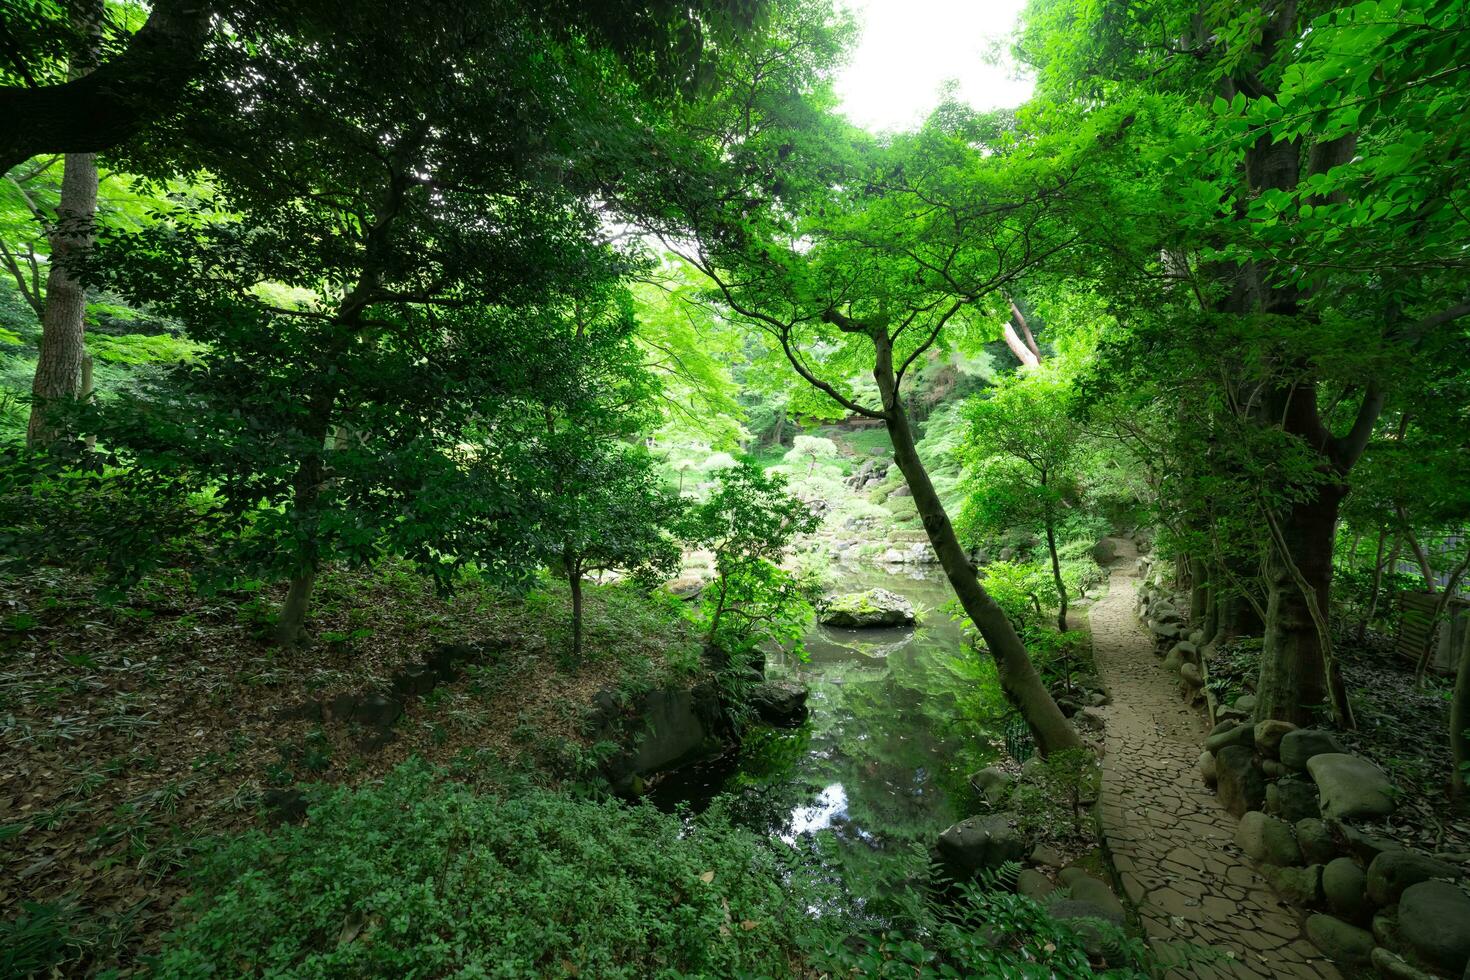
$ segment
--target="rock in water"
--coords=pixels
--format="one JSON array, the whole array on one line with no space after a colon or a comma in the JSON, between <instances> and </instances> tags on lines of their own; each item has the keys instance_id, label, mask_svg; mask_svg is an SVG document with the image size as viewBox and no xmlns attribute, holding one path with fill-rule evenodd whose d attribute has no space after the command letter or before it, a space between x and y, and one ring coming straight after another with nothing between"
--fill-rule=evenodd
<instances>
[{"instance_id":1,"label":"rock in water","mask_svg":"<svg viewBox=\"0 0 1470 980\"><path fill-rule=\"evenodd\" d=\"M1393 789L1386 776L1374 765L1360 757L1344 753L1320 753L1307 760L1307 768L1318 789L1322 816L1329 819L1369 818L1387 816L1394 811Z\"/></svg>"},{"instance_id":2,"label":"rock in water","mask_svg":"<svg viewBox=\"0 0 1470 980\"><path fill-rule=\"evenodd\" d=\"M909 625L914 622L915 616L912 605L906 598L884 589L872 589L865 592L843 594L826 597L818 604L819 621L826 625L854 628L888 627Z\"/></svg>"},{"instance_id":3,"label":"rock in water","mask_svg":"<svg viewBox=\"0 0 1470 980\"><path fill-rule=\"evenodd\" d=\"M954 824L941 834L938 841L939 855L951 877L958 881L968 880L985 871L994 870L1009 861L1019 861L1025 856L1024 842L1011 824L1011 814L1000 813L986 816L973 816Z\"/></svg>"},{"instance_id":4,"label":"rock in water","mask_svg":"<svg viewBox=\"0 0 1470 980\"><path fill-rule=\"evenodd\" d=\"M775 725L798 725L806 719L808 712L807 705L808 689L802 684L792 681L769 681L756 685L750 692L749 703L763 721Z\"/></svg>"}]
</instances>

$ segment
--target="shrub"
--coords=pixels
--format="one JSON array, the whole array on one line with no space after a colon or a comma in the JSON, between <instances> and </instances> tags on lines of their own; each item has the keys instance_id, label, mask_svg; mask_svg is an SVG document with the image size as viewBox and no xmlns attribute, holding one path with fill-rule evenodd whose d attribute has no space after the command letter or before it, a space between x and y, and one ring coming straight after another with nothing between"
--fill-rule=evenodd
<instances>
[{"instance_id":1,"label":"shrub","mask_svg":"<svg viewBox=\"0 0 1470 980\"><path fill-rule=\"evenodd\" d=\"M1109 924L1097 920L1079 928L1091 931L1116 967L1094 967L1088 951L1089 941L1071 924L1050 918L1044 907L1031 899L996 889L994 882L961 884L958 906L920 928L857 935L843 942L831 940L814 957L835 976L923 978L974 977L1049 980L1060 977L1073 978L1102 977L1137 980L1148 976L1151 958L1145 946Z\"/></svg>"},{"instance_id":2,"label":"shrub","mask_svg":"<svg viewBox=\"0 0 1470 980\"><path fill-rule=\"evenodd\" d=\"M576 975L606 977L785 974L796 932L806 927L810 896L766 843L712 815L687 821L646 806L579 800L532 788L511 796L480 796L420 763L409 761L373 787L334 792L312 809L309 822L268 833L256 830L220 846L198 869L199 894L186 901L193 920L172 936L157 969L161 977L258 974L310 977Z\"/></svg>"}]
</instances>

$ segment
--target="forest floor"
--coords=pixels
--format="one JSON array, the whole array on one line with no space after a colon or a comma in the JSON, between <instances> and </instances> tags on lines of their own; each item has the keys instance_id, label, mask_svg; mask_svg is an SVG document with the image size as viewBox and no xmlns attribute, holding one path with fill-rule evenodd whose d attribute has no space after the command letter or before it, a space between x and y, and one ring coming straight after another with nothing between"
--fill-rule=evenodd
<instances>
[{"instance_id":1,"label":"forest floor","mask_svg":"<svg viewBox=\"0 0 1470 980\"><path fill-rule=\"evenodd\" d=\"M618 589L590 589L585 657L575 664L564 657L565 594L551 589L540 603L507 600L487 589L467 588L444 600L411 574L332 572L322 578L310 645L284 650L263 642L264 615L279 599L279 590L204 598L168 581L153 582L120 604L99 603L96 581L45 567L0 583L0 922L9 924L0 944L66 942L72 968L137 965L171 925L173 904L189 887L184 871L210 839L272 818L271 794L298 786L356 785L379 777L413 755L450 768L462 781L495 781L523 773L539 780L578 778L598 761L582 729L583 714L601 691L633 692L700 669L699 648L674 610L625 597ZM336 695L388 690L395 673L422 660L441 643L467 644L480 652L456 680L402 701L403 713L386 736L327 710L301 716L291 710L302 704L330 705Z\"/></svg>"},{"instance_id":2,"label":"forest floor","mask_svg":"<svg viewBox=\"0 0 1470 980\"><path fill-rule=\"evenodd\" d=\"M1112 566L1108 593L1092 606L1089 618L1097 666L1113 700L1106 712L1106 749L1099 809L1104 840L1129 901L1136 907L1146 936L1164 962L1184 962L1167 975L1172 978L1338 978L1340 974L1304 936L1300 916L1282 902L1232 843L1236 821L1202 784L1196 767L1207 727L1202 713L1181 700L1176 686L1158 666L1148 634L1133 614L1136 551L1131 541L1115 539L1119 556Z\"/></svg>"}]
</instances>

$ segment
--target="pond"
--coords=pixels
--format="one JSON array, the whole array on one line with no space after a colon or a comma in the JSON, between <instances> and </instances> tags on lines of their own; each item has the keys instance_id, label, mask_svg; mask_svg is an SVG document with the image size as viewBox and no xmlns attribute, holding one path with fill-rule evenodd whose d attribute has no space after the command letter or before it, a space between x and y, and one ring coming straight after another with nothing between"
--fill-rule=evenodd
<instances>
[{"instance_id":1,"label":"pond","mask_svg":"<svg viewBox=\"0 0 1470 980\"><path fill-rule=\"evenodd\" d=\"M753 729L736 755L683 771L656 787L652 802L667 809L683 801L700 811L717 798L737 823L805 848L819 831L830 831L849 861L894 855L915 859L947 826L974 811L976 802L966 776L996 760L1001 751L1001 721L1008 709L989 659L972 653L958 626L943 609L954 595L939 569L905 567L902 571L869 566L838 565L830 575L829 590L843 592L882 587L912 601L920 619L916 628L852 630L815 626L806 639L806 660L781 652L768 659L768 678L796 677L809 687L810 718L798 729Z\"/></svg>"}]
</instances>

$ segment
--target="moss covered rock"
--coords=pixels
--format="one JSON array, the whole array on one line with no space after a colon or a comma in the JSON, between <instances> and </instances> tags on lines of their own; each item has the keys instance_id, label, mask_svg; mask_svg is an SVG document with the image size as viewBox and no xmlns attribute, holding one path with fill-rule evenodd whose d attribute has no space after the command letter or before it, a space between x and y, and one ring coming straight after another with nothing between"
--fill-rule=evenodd
<instances>
[{"instance_id":1,"label":"moss covered rock","mask_svg":"<svg viewBox=\"0 0 1470 980\"><path fill-rule=\"evenodd\" d=\"M865 591L828 596L819 603L818 610L820 621L827 625L852 628L889 627L911 625L916 620L912 604L904 597L884 589L876 588Z\"/></svg>"}]
</instances>

